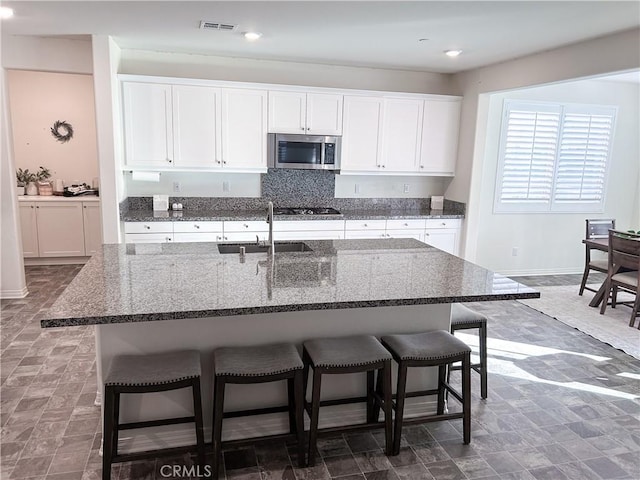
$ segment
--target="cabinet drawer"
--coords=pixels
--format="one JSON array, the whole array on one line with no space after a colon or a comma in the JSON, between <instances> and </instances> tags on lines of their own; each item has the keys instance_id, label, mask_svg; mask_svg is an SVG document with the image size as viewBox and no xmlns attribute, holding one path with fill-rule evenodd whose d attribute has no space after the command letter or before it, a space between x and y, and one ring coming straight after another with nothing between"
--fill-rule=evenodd
<instances>
[{"instance_id":1,"label":"cabinet drawer","mask_svg":"<svg viewBox=\"0 0 640 480\"><path fill-rule=\"evenodd\" d=\"M268 224L264 221L224 221L224 232L261 232L268 231Z\"/></svg>"},{"instance_id":2,"label":"cabinet drawer","mask_svg":"<svg viewBox=\"0 0 640 480\"><path fill-rule=\"evenodd\" d=\"M426 219L426 229L433 228L461 228L461 219Z\"/></svg>"},{"instance_id":3,"label":"cabinet drawer","mask_svg":"<svg viewBox=\"0 0 640 480\"><path fill-rule=\"evenodd\" d=\"M386 227L386 220L345 220L345 227L347 231L354 230L370 230L368 229L377 230L384 230Z\"/></svg>"},{"instance_id":4,"label":"cabinet drawer","mask_svg":"<svg viewBox=\"0 0 640 480\"><path fill-rule=\"evenodd\" d=\"M386 234L385 230L365 230L351 231L347 230L345 233L345 239L373 239L388 238Z\"/></svg>"},{"instance_id":5,"label":"cabinet drawer","mask_svg":"<svg viewBox=\"0 0 640 480\"><path fill-rule=\"evenodd\" d=\"M387 230L393 230L416 229L425 229L426 219L396 219L394 220L387 220L386 226Z\"/></svg>"},{"instance_id":6,"label":"cabinet drawer","mask_svg":"<svg viewBox=\"0 0 640 480\"><path fill-rule=\"evenodd\" d=\"M174 233L191 233L214 232L218 232L222 233L223 229L223 222L219 221L204 221L196 222L184 221L182 222L174 222L173 229Z\"/></svg>"},{"instance_id":7,"label":"cabinet drawer","mask_svg":"<svg viewBox=\"0 0 640 480\"><path fill-rule=\"evenodd\" d=\"M125 233L139 234L148 233L173 233L173 222L125 222L124 229Z\"/></svg>"},{"instance_id":8,"label":"cabinet drawer","mask_svg":"<svg viewBox=\"0 0 640 480\"><path fill-rule=\"evenodd\" d=\"M130 233L125 235L125 243L163 243L172 242L173 238L172 233L154 233L148 234Z\"/></svg>"},{"instance_id":9,"label":"cabinet drawer","mask_svg":"<svg viewBox=\"0 0 640 480\"><path fill-rule=\"evenodd\" d=\"M274 221L274 231L278 231L282 232L289 231L299 231L303 232L310 231L344 231L344 220L311 220L309 221Z\"/></svg>"},{"instance_id":10,"label":"cabinet drawer","mask_svg":"<svg viewBox=\"0 0 640 480\"><path fill-rule=\"evenodd\" d=\"M180 233L174 233L173 238L173 242L219 242L223 240L222 231L218 232L212 232L194 233L186 232Z\"/></svg>"}]
</instances>

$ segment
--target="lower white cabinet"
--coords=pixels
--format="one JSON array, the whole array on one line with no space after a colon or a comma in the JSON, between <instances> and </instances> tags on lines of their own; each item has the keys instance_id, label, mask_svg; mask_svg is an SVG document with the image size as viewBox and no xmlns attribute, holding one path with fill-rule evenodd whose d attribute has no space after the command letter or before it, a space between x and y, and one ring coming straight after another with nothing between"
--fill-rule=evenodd
<instances>
[{"instance_id":1,"label":"lower white cabinet","mask_svg":"<svg viewBox=\"0 0 640 480\"><path fill-rule=\"evenodd\" d=\"M452 254L458 255L459 251L459 243L461 224L461 220L457 219L427 219L425 232L423 241L428 244Z\"/></svg>"},{"instance_id":2,"label":"lower white cabinet","mask_svg":"<svg viewBox=\"0 0 640 480\"><path fill-rule=\"evenodd\" d=\"M95 201L67 200L54 200L49 199L40 201L21 201L19 205L21 224L23 255L26 258L53 257L68 257L89 256L96 252L102 243L100 212L100 203Z\"/></svg>"},{"instance_id":3,"label":"lower white cabinet","mask_svg":"<svg viewBox=\"0 0 640 480\"><path fill-rule=\"evenodd\" d=\"M173 226L173 241L178 242L218 242L223 240L223 221L200 221L190 222L185 221L183 222L175 222Z\"/></svg>"}]
</instances>

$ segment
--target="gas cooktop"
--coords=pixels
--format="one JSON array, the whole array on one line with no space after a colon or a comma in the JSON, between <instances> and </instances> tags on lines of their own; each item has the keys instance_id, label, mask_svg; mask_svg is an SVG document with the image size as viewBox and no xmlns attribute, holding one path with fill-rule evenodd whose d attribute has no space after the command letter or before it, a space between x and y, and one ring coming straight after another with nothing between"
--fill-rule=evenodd
<instances>
[{"instance_id":1,"label":"gas cooktop","mask_svg":"<svg viewBox=\"0 0 640 480\"><path fill-rule=\"evenodd\" d=\"M333 208L315 207L313 208L274 208L274 215L342 215L339 211Z\"/></svg>"}]
</instances>

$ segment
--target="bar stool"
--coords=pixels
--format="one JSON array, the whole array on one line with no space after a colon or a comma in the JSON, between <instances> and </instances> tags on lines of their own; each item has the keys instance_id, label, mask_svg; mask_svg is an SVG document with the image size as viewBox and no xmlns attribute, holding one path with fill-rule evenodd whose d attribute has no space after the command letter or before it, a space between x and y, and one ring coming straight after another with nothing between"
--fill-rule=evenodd
<instances>
[{"instance_id":1,"label":"bar stool","mask_svg":"<svg viewBox=\"0 0 640 480\"><path fill-rule=\"evenodd\" d=\"M463 442L467 445L470 441L471 418L470 401L470 355L471 349L463 342L446 331L439 330L425 333L383 336L380 341L392 354L398 365L398 373L395 408L395 420L393 446L393 454L399 454L402 429L403 423L410 424L463 418ZM413 392L406 392L406 380L408 367L431 367L438 366L438 385L436 389ZM431 395L437 394L437 409L436 414L423 416L404 421L404 405L406 397L413 397ZM458 361L462 361L462 394L452 388L446 380L447 365ZM463 411L456 413L444 413L445 391L461 402Z\"/></svg>"},{"instance_id":2,"label":"bar stool","mask_svg":"<svg viewBox=\"0 0 640 480\"><path fill-rule=\"evenodd\" d=\"M478 329L479 343L479 363L471 364L471 368L480 374L481 382L481 398L486 400L487 396L487 317L461 304L452 304L451 317L451 325L450 330L453 335L457 330L474 329ZM452 365L449 371L454 370L461 370L459 365ZM450 376L448 372L447 379L448 383Z\"/></svg>"},{"instance_id":3,"label":"bar stool","mask_svg":"<svg viewBox=\"0 0 640 480\"><path fill-rule=\"evenodd\" d=\"M295 346L291 344L274 344L270 345L239 347L222 347L214 350L214 399L213 422L213 445L214 453L212 474L214 479L218 478L220 464L221 464L223 443L221 439L223 418L228 418L288 411L290 433L286 435L275 435L270 437L295 437L298 448L298 466L305 467L304 442L304 417L303 363ZM251 384L273 382L287 379L288 386L288 406L228 412L224 413L224 394L226 384ZM247 443L256 438L242 440L235 443ZM270 438L266 436L258 438L265 439Z\"/></svg>"},{"instance_id":4,"label":"bar stool","mask_svg":"<svg viewBox=\"0 0 640 480\"><path fill-rule=\"evenodd\" d=\"M143 355L126 355L114 357L104 383L103 456L103 480L111 480L111 464L165 455L172 455L194 450L194 446L178 447L126 454L118 454L118 435L120 430L125 430L185 423L195 423L196 448L200 469L205 470L205 444L204 440L200 382L201 373L200 354L196 351L180 351L159 354ZM173 390L192 387L194 416L119 424L120 394L138 394Z\"/></svg>"},{"instance_id":5,"label":"bar stool","mask_svg":"<svg viewBox=\"0 0 640 480\"><path fill-rule=\"evenodd\" d=\"M391 454L392 439L391 386L391 355L374 336L352 336L348 337L316 339L304 342L303 351L305 390L308 383L309 369L313 367L312 404L304 404L311 419L309 434L308 457L308 466L314 466L317 446L319 415L319 407L361 402L366 401L366 409L367 423L323 429L323 432L331 432L360 430L380 427L378 420L380 408L384 411L384 422L386 449L387 454ZM322 375L367 372L367 392L366 397L347 398L324 401L320 401ZM376 370L378 373L378 389L374 386Z\"/></svg>"}]
</instances>

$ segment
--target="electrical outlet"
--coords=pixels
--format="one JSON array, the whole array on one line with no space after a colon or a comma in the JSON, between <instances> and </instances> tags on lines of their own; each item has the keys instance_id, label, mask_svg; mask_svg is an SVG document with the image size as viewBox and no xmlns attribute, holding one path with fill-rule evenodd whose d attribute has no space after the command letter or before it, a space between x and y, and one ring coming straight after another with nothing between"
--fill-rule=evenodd
<instances>
[{"instance_id":1,"label":"electrical outlet","mask_svg":"<svg viewBox=\"0 0 640 480\"><path fill-rule=\"evenodd\" d=\"M181 191L181 187L180 182L175 181L174 183L173 181L173 192L176 193L180 193Z\"/></svg>"},{"instance_id":2,"label":"electrical outlet","mask_svg":"<svg viewBox=\"0 0 640 480\"><path fill-rule=\"evenodd\" d=\"M409 193L409 184L404 184L403 189L404 193Z\"/></svg>"},{"instance_id":3,"label":"electrical outlet","mask_svg":"<svg viewBox=\"0 0 640 480\"><path fill-rule=\"evenodd\" d=\"M518 256L519 250L519 248L517 247L512 247L512 256L514 257Z\"/></svg>"},{"instance_id":4,"label":"electrical outlet","mask_svg":"<svg viewBox=\"0 0 640 480\"><path fill-rule=\"evenodd\" d=\"M223 181L223 192L229 192L230 190L230 182L228 181Z\"/></svg>"},{"instance_id":5,"label":"electrical outlet","mask_svg":"<svg viewBox=\"0 0 640 480\"><path fill-rule=\"evenodd\" d=\"M360 186L359 184L355 184L354 191L355 194L359 194L360 192Z\"/></svg>"}]
</instances>

